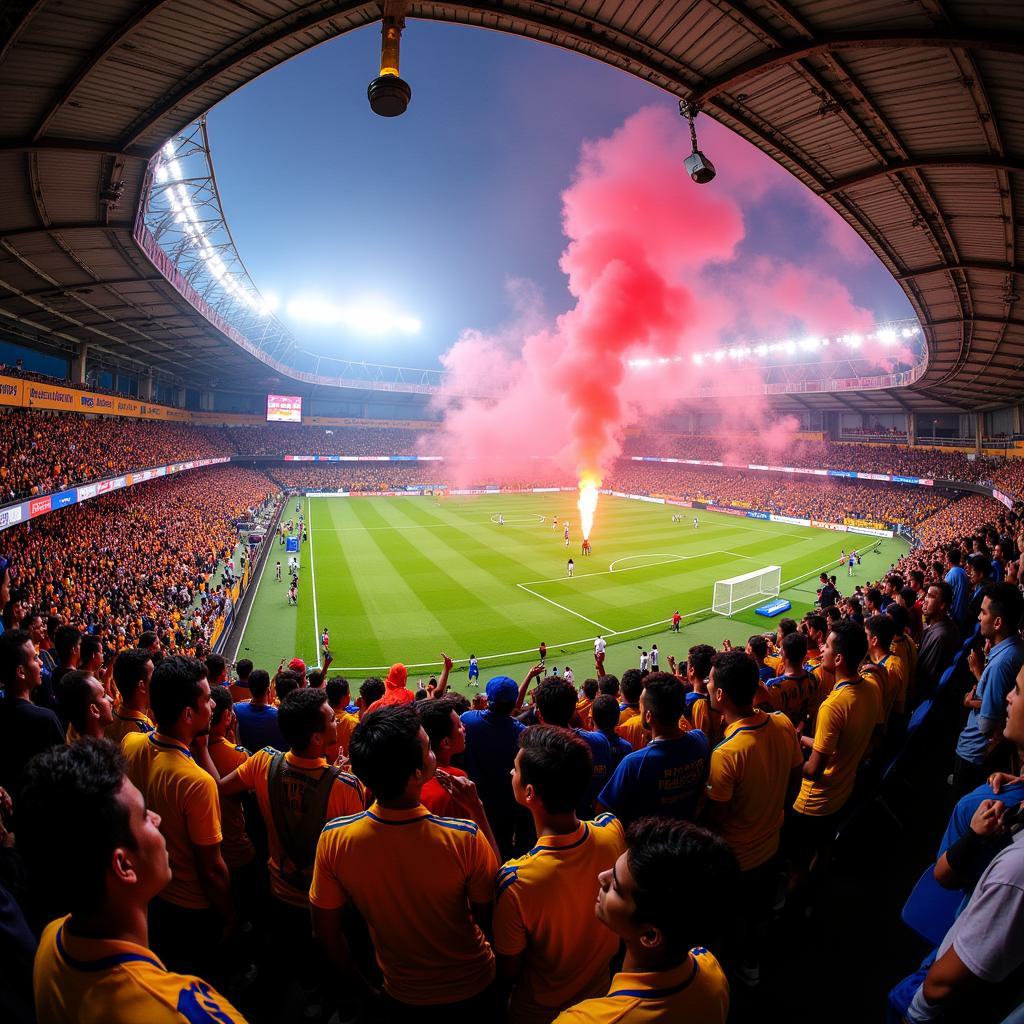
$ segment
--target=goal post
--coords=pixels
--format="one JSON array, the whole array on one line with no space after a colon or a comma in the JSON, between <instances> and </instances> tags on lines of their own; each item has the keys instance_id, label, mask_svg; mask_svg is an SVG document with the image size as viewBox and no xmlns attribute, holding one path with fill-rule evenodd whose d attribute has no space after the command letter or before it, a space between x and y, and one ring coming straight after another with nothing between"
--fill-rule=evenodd
<instances>
[{"instance_id":1,"label":"goal post","mask_svg":"<svg viewBox=\"0 0 1024 1024\"><path fill-rule=\"evenodd\" d=\"M776 596L780 593L781 566L768 566L758 570L715 582L712 609L714 613L727 616L750 607L758 602L763 596Z\"/></svg>"}]
</instances>

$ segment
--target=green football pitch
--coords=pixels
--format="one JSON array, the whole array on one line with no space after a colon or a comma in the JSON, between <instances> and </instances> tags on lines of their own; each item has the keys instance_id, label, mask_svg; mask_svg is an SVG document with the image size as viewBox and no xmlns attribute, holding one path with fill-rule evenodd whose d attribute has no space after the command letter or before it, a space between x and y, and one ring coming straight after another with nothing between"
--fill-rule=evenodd
<instances>
[{"instance_id":1,"label":"green football pitch","mask_svg":"<svg viewBox=\"0 0 1024 1024\"><path fill-rule=\"evenodd\" d=\"M826 568L837 575L841 592L878 577L907 549L903 542L793 526L606 496L601 498L592 535L593 555L581 557L578 513L572 492L541 494L497 494L437 499L428 496L309 498L303 502L310 538L302 547L298 606L287 605L286 582L275 582L274 563L287 561L283 546L271 550L236 653L273 672L282 658L301 657L309 664L319 663L319 631L329 627L334 672L354 678L383 673L393 661L404 661L414 682L438 669L441 650L456 660L453 685L466 690L466 660L474 653L480 661L482 680L500 672L519 676L534 660L541 640L549 646L548 665L571 665L579 682L593 670L593 638L601 633L608 642L607 669L617 673L636 663L638 645L658 644L664 668L667 653L685 659L687 646L699 642L744 641L749 634L774 629L774 622L747 610L726 618L710 612L714 582L775 564L782 567L782 592L799 615L814 603L818 573ZM865 554L853 580L837 566L841 548L856 543ZM684 615L682 633L669 632L669 621L676 608ZM570 545L565 547L562 524L570 520ZM575 576L567 577L567 559L575 560Z\"/></svg>"}]
</instances>

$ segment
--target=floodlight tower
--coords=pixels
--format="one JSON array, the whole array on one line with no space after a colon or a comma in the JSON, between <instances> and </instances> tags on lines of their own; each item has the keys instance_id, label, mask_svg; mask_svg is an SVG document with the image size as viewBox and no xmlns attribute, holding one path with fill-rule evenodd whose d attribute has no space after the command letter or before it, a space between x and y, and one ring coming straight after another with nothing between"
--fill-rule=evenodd
<instances>
[{"instance_id":1,"label":"floodlight tower","mask_svg":"<svg viewBox=\"0 0 1024 1024\"><path fill-rule=\"evenodd\" d=\"M405 25L404 15L407 4L403 2L388 2L383 5L381 56L379 76L369 83L367 93L372 112L384 117L395 117L404 113L411 99L411 87L399 76L400 60L400 38Z\"/></svg>"}]
</instances>

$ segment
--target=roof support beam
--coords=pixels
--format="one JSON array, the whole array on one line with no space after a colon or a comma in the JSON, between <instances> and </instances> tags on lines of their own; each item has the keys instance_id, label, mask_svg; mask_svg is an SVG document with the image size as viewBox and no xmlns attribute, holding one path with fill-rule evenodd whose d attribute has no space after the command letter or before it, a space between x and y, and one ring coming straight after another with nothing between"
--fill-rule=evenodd
<instances>
[{"instance_id":1,"label":"roof support beam","mask_svg":"<svg viewBox=\"0 0 1024 1024\"><path fill-rule=\"evenodd\" d=\"M1019 33L974 33L933 28L926 35L919 31L895 32L861 32L831 35L768 51L717 78L707 80L693 90L690 99L700 107L722 93L733 92L753 79L765 73L801 60L823 54L847 50L926 48L984 50L1024 56L1024 37Z\"/></svg>"},{"instance_id":2,"label":"roof support beam","mask_svg":"<svg viewBox=\"0 0 1024 1024\"><path fill-rule=\"evenodd\" d=\"M828 188L820 194L826 198L872 181L905 172L934 169L950 168L963 169L992 169L1018 173L1024 173L1024 160L1008 158L987 154L974 156L943 156L914 159L891 164L882 168L874 168L836 181Z\"/></svg>"},{"instance_id":3,"label":"roof support beam","mask_svg":"<svg viewBox=\"0 0 1024 1024\"><path fill-rule=\"evenodd\" d=\"M915 269L909 269L894 276L897 281L910 280L934 274L955 271L965 271L992 272L1004 274L1024 274L1024 265L1001 263L997 261L962 261L954 263L937 264Z\"/></svg>"}]
</instances>

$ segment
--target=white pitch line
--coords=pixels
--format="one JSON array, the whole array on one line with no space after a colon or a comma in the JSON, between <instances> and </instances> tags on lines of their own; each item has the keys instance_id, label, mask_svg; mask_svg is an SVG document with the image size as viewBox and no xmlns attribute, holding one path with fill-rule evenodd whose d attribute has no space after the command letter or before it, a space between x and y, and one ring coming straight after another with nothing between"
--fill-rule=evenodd
<instances>
[{"instance_id":1,"label":"white pitch line","mask_svg":"<svg viewBox=\"0 0 1024 1024\"><path fill-rule=\"evenodd\" d=\"M528 584L518 583L516 586L528 593L572 615L596 626L604 633L609 631L609 627L604 626L603 624L587 617L549 598L530 590Z\"/></svg>"},{"instance_id":2,"label":"white pitch line","mask_svg":"<svg viewBox=\"0 0 1024 1024\"><path fill-rule=\"evenodd\" d=\"M310 569L314 618L314 649L316 660L316 668L320 668L320 634L318 624L318 616L315 575L315 564L313 548L313 531L311 525L312 498L307 498L307 525L309 529ZM300 547L302 542L300 534Z\"/></svg>"},{"instance_id":3,"label":"white pitch line","mask_svg":"<svg viewBox=\"0 0 1024 1024\"><path fill-rule=\"evenodd\" d=\"M618 574L670 563L669 561L663 563L654 563L623 569L613 569L590 572L577 573L572 577L566 575L554 578L526 582L516 586L532 586L546 583L563 581L569 579L579 579L597 575ZM690 555L682 555L674 557L671 561L678 561L695 559L717 554L734 554L720 549L715 549L698 554ZM747 558L749 560L758 560L737 554L735 557ZM630 557L652 557L639 555Z\"/></svg>"},{"instance_id":4,"label":"white pitch line","mask_svg":"<svg viewBox=\"0 0 1024 1024\"><path fill-rule=\"evenodd\" d=\"M273 553L271 550L266 556L263 568L257 581L252 600L249 605L242 627L235 653L237 658L238 649L245 637L249 619L258 597L258 593L263 581L269 570L269 560ZM269 531L265 534L264 544L270 539ZM278 520L278 524L283 516L284 505L282 506L282 512ZM273 541L276 541L276 531Z\"/></svg>"}]
</instances>

